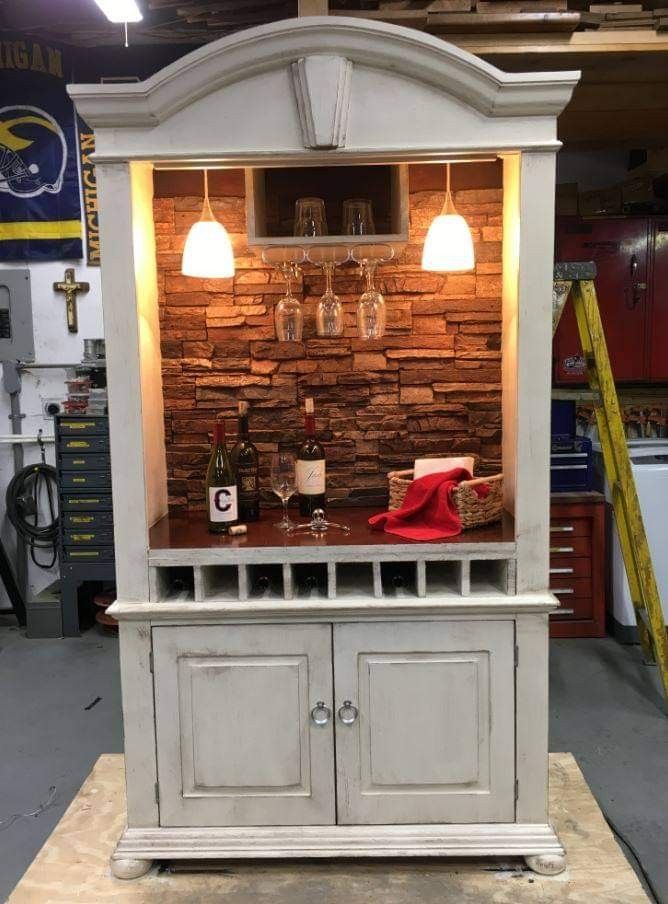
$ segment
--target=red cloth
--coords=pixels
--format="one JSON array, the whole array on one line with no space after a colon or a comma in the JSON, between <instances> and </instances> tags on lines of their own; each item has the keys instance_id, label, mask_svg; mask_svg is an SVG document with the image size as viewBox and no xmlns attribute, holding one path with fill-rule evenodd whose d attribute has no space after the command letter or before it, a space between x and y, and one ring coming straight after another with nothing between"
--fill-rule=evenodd
<instances>
[{"instance_id":1,"label":"red cloth","mask_svg":"<svg viewBox=\"0 0 668 904\"><path fill-rule=\"evenodd\" d=\"M460 520L451 493L463 480L472 480L471 475L465 468L456 468L446 472L438 472L426 475L413 481L408 488L403 504L400 509L372 516L368 523L374 529L383 529L387 532L412 540L429 540L442 539L458 535L462 529ZM478 496L483 498L489 493L489 485L480 484L475 487Z\"/></svg>"}]
</instances>

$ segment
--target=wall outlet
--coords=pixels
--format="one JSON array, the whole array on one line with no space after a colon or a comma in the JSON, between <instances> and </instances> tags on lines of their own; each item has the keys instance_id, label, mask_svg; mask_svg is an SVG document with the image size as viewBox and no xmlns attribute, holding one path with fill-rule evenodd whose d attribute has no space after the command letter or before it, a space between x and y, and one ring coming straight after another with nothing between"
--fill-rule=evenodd
<instances>
[{"instance_id":1,"label":"wall outlet","mask_svg":"<svg viewBox=\"0 0 668 904\"><path fill-rule=\"evenodd\" d=\"M61 400L56 398L50 398L48 399L42 399L42 407L43 417L46 419L50 419L61 413L63 409L63 404Z\"/></svg>"}]
</instances>

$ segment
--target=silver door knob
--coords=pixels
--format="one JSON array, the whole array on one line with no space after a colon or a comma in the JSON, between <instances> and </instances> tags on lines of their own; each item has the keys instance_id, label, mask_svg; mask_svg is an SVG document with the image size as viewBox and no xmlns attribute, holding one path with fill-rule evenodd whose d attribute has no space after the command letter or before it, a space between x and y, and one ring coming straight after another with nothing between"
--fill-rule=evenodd
<instances>
[{"instance_id":1,"label":"silver door knob","mask_svg":"<svg viewBox=\"0 0 668 904\"><path fill-rule=\"evenodd\" d=\"M315 706L311 711L311 718L314 724L318 726L325 726L329 721L332 714L331 710L327 707L323 701L318 701Z\"/></svg>"},{"instance_id":2,"label":"silver door knob","mask_svg":"<svg viewBox=\"0 0 668 904\"><path fill-rule=\"evenodd\" d=\"M350 725L354 723L358 716L358 709L353 705L351 701L346 700L338 711L338 716L341 722L346 725Z\"/></svg>"}]
</instances>

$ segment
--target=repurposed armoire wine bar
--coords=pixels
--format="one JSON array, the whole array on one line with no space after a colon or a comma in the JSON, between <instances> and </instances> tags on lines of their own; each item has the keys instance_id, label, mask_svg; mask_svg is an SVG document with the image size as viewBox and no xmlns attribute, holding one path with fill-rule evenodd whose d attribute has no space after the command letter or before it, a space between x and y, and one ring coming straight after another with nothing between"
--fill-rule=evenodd
<instances>
[{"instance_id":1,"label":"repurposed armoire wine bar","mask_svg":"<svg viewBox=\"0 0 668 904\"><path fill-rule=\"evenodd\" d=\"M569 100L579 73L505 73L447 43L417 31L357 19L314 17L275 23L233 35L196 50L143 83L70 87L78 112L95 131L102 244L102 282L108 365L118 599L111 610L120 622L128 823L111 862L116 877L139 877L154 859L227 858L521 855L540 873L558 873L564 866L564 852L547 818L548 615L557 603L548 591L549 529L549 420L556 118ZM270 169L299 167L383 166L392 170L391 190L399 192L406 167L480 160L501 161L503 202L499 212L499 280L502 452L505 516L502 524L440 542L406 542L356 526L348 538L331 533L322 541L289 541L268 523L240 539L207 535L204 512L181 534L169 515L153 192L158 169L243 168L255 198L244 255L260 254L263 240L258 186ZM326 593L300 595L293 572L306 562L321 566L327 574ZM382 575L389 562L415 568L415 591L398 596L388 591ZM279 576L278 591L258 597L249 591L249 575L261 565ZM399 244L407 219L399 204L386 231Z\"/></svg>"}]
</instances>

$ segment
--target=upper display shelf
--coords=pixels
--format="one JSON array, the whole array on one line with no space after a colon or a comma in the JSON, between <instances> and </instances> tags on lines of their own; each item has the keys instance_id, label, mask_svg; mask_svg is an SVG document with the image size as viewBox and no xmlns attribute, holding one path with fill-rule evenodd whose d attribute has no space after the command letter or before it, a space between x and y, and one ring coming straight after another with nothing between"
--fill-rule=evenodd
<instances>
[{"instance_id":1,"label":"upper display shelf","mask_svg":"<svg viewBox=\"0 0 668 904\"><path fill-rule=\"evenodd\" d=\"M349 247L362 243L385 243L397 247L407 242L409 225L408 206L408 168L405 164L387 165L275 168L256 168L246 170L246 194L248 241L249 247L287 246L342 245Z\"/></svg>"}]
</instances>

